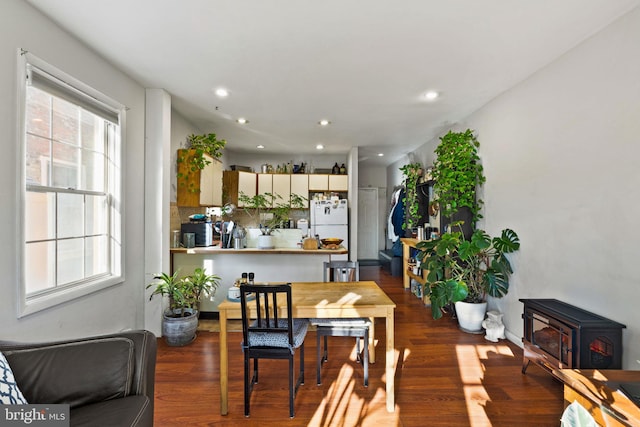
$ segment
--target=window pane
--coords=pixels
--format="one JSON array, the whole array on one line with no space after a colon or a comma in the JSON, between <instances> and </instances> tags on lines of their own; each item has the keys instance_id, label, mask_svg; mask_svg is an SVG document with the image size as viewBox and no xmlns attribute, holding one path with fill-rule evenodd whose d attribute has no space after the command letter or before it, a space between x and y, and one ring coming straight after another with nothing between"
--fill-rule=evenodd
<instances>
[{"instance_id":1,"label":"window pane","mask_svg":"<svg viewBox=\"0 0 640 427\"><path fill-rule=\"evenodd\" d=\"M62 285L81 280L84 278L84 239L82 238L58 241L57 276L57 281L58 285Z\"/></svg>"},{"instance_id":2,"label":"window pane","mask_svg":"<svg viewBox=\"0 0 640 427\"><path fill-rule=\"evenodd\" d=\"M109 271L108 266L108 258L107 256L108 252L106 248L107 240L107 236L98 236L94 237L90 237L85 240L85 265L86 269L85 273L85 277L90 277L95 275L107 273Z\"/></svg>"},{"instance_id":3,"label":"window pane","mask_svg":"<svg viewBox=\"0 0 640 427\"><path fill-rule=\"evenodd\" d=\"M43 138L30 135L27 135L26 148L26 179L28 184L50 185L48 177L48 173L50 160L50 140Z\"/></svg>"},{"instance_id":4,"label":"window pane","mask_svg":"<svg viewBox=\"0 0 640 427\"><path fill-rule=\"evenodd\" d=\"M51 96L40 90L32 87L27 87L27 93L26 116L26 129L27 133L38 135L46 137L50 137L51 125Z\"/></svg>"},{"instance_id":5,"label":"window pane","mask_svg":"<svg viewBox=\"0 0 640 427\"><path fill-rule=\"evenodd\" d=\"M81 189L91 191L105 191L105 160L103 154L91 151L83 150L82 153L82 166Z\"/></svg>"},{"instance_id":6,"label":"window pane","mask_svg":"<svg viewBox=\"0 0 640 427\"><path fill-rule=\"evenodd\" d=\"M39 240L55 239L55 193L27 192L25 203L25 233L27 242Z\"/></svg>"},{"instance_id":7,"label":"window pane","mask_svg":"<svg viewBox=\"0 0 640 427\"><path fill-rule=\"evenodd\" d=\"M60 141L75 145L78 145L79 141L79 118L80 108L70 103L55 97L53 99L52 136L54 140Z\"/></svg>"},{"instance_id":8,"label":"window pane","mask_svg":"<svg viewBox=\"0 0 640 427\"><path fill-rule=\"evenodd\" d=\"M53 145L53 156L54 160L52 172L52 186L62 188L67 188L80 189L79 174L78 168L79 166L80 151L78 148L65 144L54 142Z\"/></svg>"},{"instance_id":9,"label":"window pane","mask_svg":"<svg viewBox=\"0 0 640 427\"><path fill-rule=\"evenodd\" d=\"M107 196L86 196L85 200L86 206L86 227L85 234L90 235L107 234L108 230L107 223Z\"/></svg>"},{"instance_id":10,"label":"window pane","mask_svg":"<svg viewBox=\"0 0 640 427\"><path fill-rule=\"evenodd\" d=\"M79 237L84 235L84 199L83 195L64 193L58 193L58 209L57 226L58 232L57 237L59 238Z\"/></svg>"},{"instance_id":11,"label":"window pane","mask_svg":"<svg viewBox=\"0 0 640 427\"><path fill-rule=\"evenodd\" d=\"M104 120L89 112L82 110L81 115L82 120L81 139L81 144L83 148L101 153L105 152Z\"/></svg>"},{"instance_id":12,"label":"window pane","mask_svg":"<svg viewBox=\"0 0 640 427\"><path fill-rule=\"evenodd\" d=\"M26 294L50 288L55 287L55 242L27 243L25 249L26 254L25 265L25 290Z\"/></svg>"}]
</instances>

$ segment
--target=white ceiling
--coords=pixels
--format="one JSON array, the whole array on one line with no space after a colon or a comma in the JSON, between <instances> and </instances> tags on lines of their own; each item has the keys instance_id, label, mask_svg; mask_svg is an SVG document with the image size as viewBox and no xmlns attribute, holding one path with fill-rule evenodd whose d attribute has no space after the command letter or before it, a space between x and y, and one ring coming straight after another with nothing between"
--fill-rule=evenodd
<instances>
[{"instance_id":1,"label":"white ceiling","mask_svg":"<svg viewBox=\"0 0 640 427\"><path fill-rule=\"evenodd\" d=\"M501 93L510 88L639 4L640 0L329 0L320 1L282 0L26 0L145 86L166 89L172 96L173 107L204 132L212 132L228 140L227 150L257 153L256 145L263 144L268 153L316 153L315 144L323 143L328 153L345 153L353 146L359 146L360 161L369 164L388 164L435 137ZM429 89L442 93L436 102L426 102L422 96ZM216 98L213 90L224 86L231 94L225 99ZM322 128L316 123L326 117L332 124ZM234 121L245 116L250 122L241 126Z\"/></svg>"}]
</instances>

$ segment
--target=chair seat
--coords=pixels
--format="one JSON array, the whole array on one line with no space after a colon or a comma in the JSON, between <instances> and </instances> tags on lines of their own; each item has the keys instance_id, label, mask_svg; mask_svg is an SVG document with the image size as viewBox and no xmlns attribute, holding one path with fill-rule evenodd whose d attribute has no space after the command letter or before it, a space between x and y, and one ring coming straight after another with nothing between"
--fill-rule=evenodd
<instances>
[{"instance_id":1,"label":"chair seat","mask_svg":"<svg viewBox=\"0 0 640 427\"><path fill-rule=\"evenodd\" d=\"M309 320L311 324L317 327L337 327L335 326L344 327L367 327L371 326L371 320L368 318L313 318Z\"/></svg>"},{"instance_id":2,"label":"chair seat","mask_svg":"<svg viewBox=\"0 0 640 427\"><path fill-rule=\"evenodd\" d=\"M248 335L249 347L269 347L288 348L292 351L303 343L308 329L309 323L307 319L293 319L293 335L294 343L292 348L289 343L288 333L286 330L288 323L287 319L279 319L278 322L277 327L286 329L281 332L261 332L249 331Z\"/></svg>"}]
</instances>

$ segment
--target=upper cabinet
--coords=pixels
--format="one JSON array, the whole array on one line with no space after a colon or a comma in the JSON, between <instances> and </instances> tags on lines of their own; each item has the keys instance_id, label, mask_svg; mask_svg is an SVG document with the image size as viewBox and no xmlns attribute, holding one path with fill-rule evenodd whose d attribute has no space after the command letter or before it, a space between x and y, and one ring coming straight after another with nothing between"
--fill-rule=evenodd
<instances>
[{"instance_id":1,"label":"upper cabinet","mask_svg":"<svg viewBox=\"0 0 640 427\"><path fill-rule=\"evenodd\" d=\"M308 200L305 201L304 208L309 208L308 196L309 198L309 179L310 175L302 174L292 174L291 177L291 186L290 193L298 195L303 197Z\"/></svg>"},{"instance_id":2,"label":"upper cabinet","mask_svg":"<svg viewBox=\"0 0 640 427\"><path fill-rule=\"evenodd\" d=\"M225 193L225 202L232 203L239 207L244 207L244 204L239 203L238 197L240 193L243 193L250 197L257 195L257 181L256 174L251 172L237 171L223 171L223 178Z\"/></svg>"},{"instance_id":3,"label":"upper cabinet","mask_svg":"<svg viewBox=\"0 0 640 427\"><path fill-rule=\"evenodd\" d=\"M309 187L309 191L323 191L344 192L348 192L348 175L340 175L318 174L308 175Z\"/></svg>"},{"instance_id":4,"label":"upper cabinet","mask_svg":"<svg viewBox=\"0 0 640 427\"><path fill-rule=\"evenodd\" d=\"M181 149L177 153L178 158L177 167L177 205L185 207L216 206L222 206L223 171L221 162L207 155L204 157L210 162L204 169L192 171L190 165L190 160L193 156L193 150Z\"/></svg>"}]
</instances>

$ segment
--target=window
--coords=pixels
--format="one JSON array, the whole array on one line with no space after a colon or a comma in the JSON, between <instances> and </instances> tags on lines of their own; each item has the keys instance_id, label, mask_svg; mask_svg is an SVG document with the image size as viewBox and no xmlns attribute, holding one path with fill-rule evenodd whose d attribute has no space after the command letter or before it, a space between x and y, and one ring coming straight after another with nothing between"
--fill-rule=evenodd
<instances>
[{"instance_id":1,"label":"window","mask_svg":"<svg viewBox=\"0 0 640 427\"><path fill-rule=\"evenodd\" d=\"M26 315L78 297L122 281L121 237L120 157L123 107L28 53L22 52L24 69L23 138L23 173L24 185L22 219L23 245L20 315Z\"/></svg>"}]
</instances>

